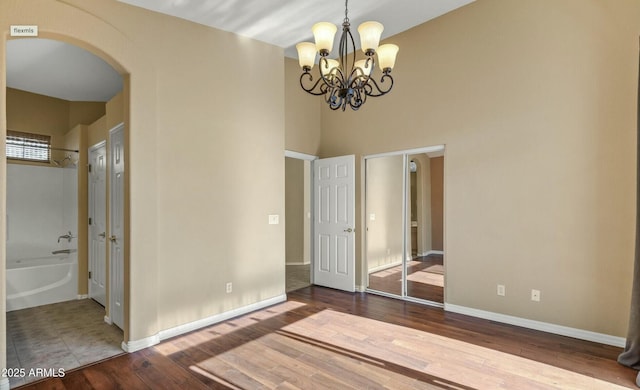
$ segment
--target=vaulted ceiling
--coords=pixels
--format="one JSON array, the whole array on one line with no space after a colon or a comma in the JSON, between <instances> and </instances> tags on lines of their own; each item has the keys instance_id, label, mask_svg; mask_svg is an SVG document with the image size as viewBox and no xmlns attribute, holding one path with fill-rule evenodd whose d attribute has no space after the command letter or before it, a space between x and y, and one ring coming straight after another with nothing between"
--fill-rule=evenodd
<instances>
[{"instance_id":1,"label":"vaulted ceiling","mask_svg":"<svg viewBox=\"0 0 640 390\"><path fill-rule=\"evenodd\" d=\"M312 41L311 26L317 21L328 21L340 25L344 19L345 3L340 0L118 0L124 3L181 18L269 43L283 48L286 56L296 58L295 44L301 41ZM48 39L21 39L9 41L7 47L7 83L9 87L72 101L107 101L122 88L122 79L107 63L90 53L72 45ZM349 17L354 28L362 22L369 20L380 21L385 27L383 38L399 33L474 1L469 0L353 0L348 5Z\"/></svg>"}]
</instances>

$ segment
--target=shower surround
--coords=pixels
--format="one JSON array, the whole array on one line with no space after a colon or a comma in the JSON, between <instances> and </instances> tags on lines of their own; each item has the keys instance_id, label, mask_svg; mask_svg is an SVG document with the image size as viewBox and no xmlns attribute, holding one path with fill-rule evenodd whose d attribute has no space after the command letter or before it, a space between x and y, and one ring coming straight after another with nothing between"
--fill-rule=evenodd
<instances>
[{"instance_id":1,"label":"shower surround","mask_svg":"<svg viewBox=\"0 0 640 390\"><path fill-rule=\"evenodd\" d=\"M75 299L78 297L77 290L77 172L76 168L58 168L43 166L7 164L7 235L6 239L7 271L7 311L15 310ZM72 239L58 238L71 232Z\"/></svg>"}]
</instances>

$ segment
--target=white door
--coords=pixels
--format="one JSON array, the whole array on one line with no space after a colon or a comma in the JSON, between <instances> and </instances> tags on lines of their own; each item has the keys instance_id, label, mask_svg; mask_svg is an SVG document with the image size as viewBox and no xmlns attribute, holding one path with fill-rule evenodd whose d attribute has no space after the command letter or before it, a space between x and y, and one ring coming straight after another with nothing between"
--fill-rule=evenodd
<instances>
[{"instance_id":1,"label":"white door","mask_svg":"<svg viewBox=\"0 0 640 390\"><path fill-rule=\"evenodd\" d=\"M110 283L110 316L113 323L123 329L124 323L124 210L124 186L125 182L124 175L124 124L120 124L110 131L109 145L110 153L110 197L109 201L110 227Z\"/></svg>"},{"instance_id":2,"label":"white door","mask_svg":"<svg viewBox=\"0 0 640 390\"><path fill-rule=\"evenodd\" d=\"M333 158L314 160L314 263L313 284L353 292L355 287L355 157L352 155Z\"/></svg>"},{"instance_id":3,"label":"white door","mask_svg":"<svg viewBox=\"0 0 640 390\"><path fill-rule=\"evenodd\" d=\"M88 234L89 238L89 297L95 300L102 305L106 307L106 275L107 271L106 262L106 162L106 146L104 141L92 147L89 151L89 175L88 179L89 183L89 230Z\"/></svg>"}]
</instances>

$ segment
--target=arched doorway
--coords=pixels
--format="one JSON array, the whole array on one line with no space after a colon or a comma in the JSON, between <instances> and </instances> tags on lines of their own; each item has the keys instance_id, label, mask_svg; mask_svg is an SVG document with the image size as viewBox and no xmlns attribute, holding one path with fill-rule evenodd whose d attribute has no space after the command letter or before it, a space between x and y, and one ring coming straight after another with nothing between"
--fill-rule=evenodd
<instances>
[{"instance_id":1,"label":"arched doorway","mask_svg":"<svg viewBox=\"0 0 640 390\"><path fill-rule=\"evenodd\" d=\"M127 79L100 58L86 49L56 39L24 39L8 41L6 66L7 80L6 104L7 130L26 134L36 134L48 137L48 161L37 162L13 158L7 162L7 180L6 203L8 217L6 251L7 276L6 317L7 367L35 368L44 366L70 369L121 353L127 325L123 322L121 331L110 325L109 302L102 302L103 308L88 298L88 283L99 271L90 265L93 249L89 236L92 220L88 213L88 178L89 174L88 147L107 140L111 123L129 121L125 117L128 90ZM93 91L104 98L77 98L94 88L81 81L59 80L70 74L43 74L28 63L46 64L48 60L53 63L45 66L47 73L58 67L77 77L93 61L100 62L119 77L119 86L107 92ZM50 183L59 184L56 171L65 170L62 191L51 191L53 186L42 186L43 177ZM57 279L52 279L53 272L50 263L60 261L70 264ZM52 210L51 198L66 204L70 197L75 196L75 205L61 210ZM23 268L35 269L41 267L21 281L14 283L11 278ZM70 292L59 296L51 291L63 282L76 287ZM109 248L107 243L104 247L105 275ZM106 192L101 198L107 210L109 198ZM105 77L98 68L93 76L101 80ZM63 86L44 82L48 79L62 82ZM35 234L36 228L50 228ZM17 382L12 378L11 386L27 382ZM69 191L69 178L75 181ZM35 52L40 58L28 58ZM45 80L38 81L38 76L44 76ZM36 244L25 248L24 243ZM26 287L15 291L15 287ZM25 377L32 380L38 377Z\"/></svg>"}]
</instances>

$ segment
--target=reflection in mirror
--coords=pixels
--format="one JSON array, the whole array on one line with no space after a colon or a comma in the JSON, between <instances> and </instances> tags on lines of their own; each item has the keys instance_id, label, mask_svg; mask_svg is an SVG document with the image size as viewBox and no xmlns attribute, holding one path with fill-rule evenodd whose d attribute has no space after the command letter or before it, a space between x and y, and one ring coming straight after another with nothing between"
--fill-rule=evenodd
<instances>
[{"instance_id":1,"label":"reflection in mirror","mask_svg":"<svg viewBox=\"0 0 640 390\"><path fill-rule=\"evenodd\" d=\"M424 300L443 303L444 277L443 252L443 152L408 155L408 185L407 210L408 222L407 253L411 253L411 258L407 261L405 271L407 282L407 296Z\"/></svg>"},{"instance_id":2,"label":"reflection in mirror","mask_svg":"<svg viewBox=\"0 0 640 390\"><path fill-rule=\"evenodd\" d=\"M368 267L369 289L402 296L404 239L403 238L403 199L404 193L403 188L404 156L400 155L370 158L366 160L365 170L366 194L365 206L366 218L366 255Z\"/></svg>"}]
</instances>

